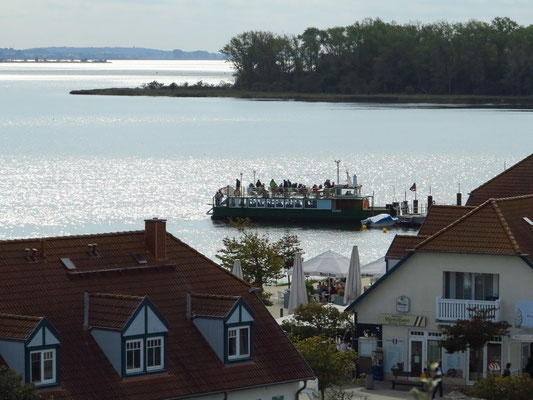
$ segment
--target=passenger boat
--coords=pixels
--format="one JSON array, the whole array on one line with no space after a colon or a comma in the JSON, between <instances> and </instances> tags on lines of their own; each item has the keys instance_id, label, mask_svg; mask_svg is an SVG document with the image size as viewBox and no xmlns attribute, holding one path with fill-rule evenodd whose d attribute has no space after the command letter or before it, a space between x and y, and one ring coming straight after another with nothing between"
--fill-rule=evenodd
<instances>
[{"instance_id":1,"label":"passenger boat","mask_svg":"<svg viewBox=\"0 0 533 400\"><path fill-rule=\"evenodd\" d=\"M357 184L357 179L354 174L351 184L342 185L333 185L329 187L297 187L287 186L271 187L259 186L251 184L244 189L227 186L221 190L217 196L213 197L212 208L209 212L214 220L237 218L247 218L258 221L314 222L332 221L351 222L360 225L360 220L389 211L386 207L375 207L373 195L365 195L361 193L362 185Z\"/></svg>"}]
</instances>

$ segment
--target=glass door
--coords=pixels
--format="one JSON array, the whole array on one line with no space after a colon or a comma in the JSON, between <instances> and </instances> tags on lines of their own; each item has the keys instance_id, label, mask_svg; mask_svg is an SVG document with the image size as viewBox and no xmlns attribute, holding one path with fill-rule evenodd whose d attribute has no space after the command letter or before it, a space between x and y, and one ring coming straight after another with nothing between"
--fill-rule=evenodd
<instances>
[{"instance_id":1,"label":"glass door","mask_svg":"<svg viewBox=\"0 0 533 400\"><path fill-rule=\"evenodd\" d=\"M467 380L469 383L473 383L483 377L484 367L484 349L475 349L469 348L467 354L468 352L467 373Z\"/></svg>"},{"instance_id":2,"label":"glass door","mask_svg":"<svg viewBox=\"0 0 533 400\"><path fill-rule=\"evenodd\" d=\"M410 348L410 370L414 376L420 376L422 372L423 368L423 340L415 340L411 339Z\"/></svg>"}]
</instances>

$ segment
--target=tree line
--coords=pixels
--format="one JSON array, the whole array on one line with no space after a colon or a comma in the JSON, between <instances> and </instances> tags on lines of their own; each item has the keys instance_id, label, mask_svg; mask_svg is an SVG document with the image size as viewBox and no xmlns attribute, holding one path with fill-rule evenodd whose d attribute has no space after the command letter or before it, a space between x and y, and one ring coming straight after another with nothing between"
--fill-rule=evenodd
<instances>
[{"instance_id":1,"label":"tree line","mask_svg":"<svg viewBox=\"0 0 533 400\"><path fill-rule=\"evenodd\" d=\"M508 18L497 17L489 23L476 20L460 23L438 22L429 24L413 23L404 24L388 23L378 19L366 19L348 26L325 29L309 28L297 36L283 35L262 31L248 31L234 37L220 50L235 65L235 89L266 91L287 91L317 93L368 94L387 93L473 95L510 95L521 96L533 94L533 25L523 26Z\"/></svg>"}]
</instances>

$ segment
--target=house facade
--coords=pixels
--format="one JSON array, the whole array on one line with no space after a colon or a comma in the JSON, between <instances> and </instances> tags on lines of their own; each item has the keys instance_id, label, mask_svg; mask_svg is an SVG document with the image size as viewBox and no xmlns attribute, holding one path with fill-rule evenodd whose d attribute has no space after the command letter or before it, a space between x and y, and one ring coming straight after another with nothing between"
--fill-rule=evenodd
<instances>
[{"instance_id":1,"label":"house facade","mask_svg":"<svg viewBox=\"0 0 533 400\"><path fill-rule=\"evenodd\" d=\"M422 228L424 235L411 241L413 247L401 249L403 238L389 254L400 258L381 279L348 307L356 316L358 326L359 350L362 357L370 357L377 347L382 349L384 372L390 375L392 367L402 364L404 369L418 376L428 363L442 360L445 378L466 384L492 373L501 374L506 363L511 361L514 374L523 370L532 354L533 330L533 208L533 195L497 200L489 200L474 208L465 207L461 210L447 210L432 208ZM442 327L462 319L469 319L472 309L490 309L494 320L506 320L512 325L509 336L493 338L479 354L472 351L450 354L438 346L442 335ZM464 214L454 222L445 219L448 214ZM476 368L480 359L483 366L481 373Z\"/></svg>"},{"instance_id":2,"label":"house facade","mask_svg":"<svg viewBox=\"0 0 533 400\"><path fill-rule=\"evenodd\" d=\"M242 400L246 399L279 400L295 399L307 380L314 379L312 371L293 346L250 286L166 232L166 220L146 219L145 230L96 235L0 241L0 294L0 362L21 374L25 382L34 382L44 399L161 399Z\"/></svg>"}]
</instances>

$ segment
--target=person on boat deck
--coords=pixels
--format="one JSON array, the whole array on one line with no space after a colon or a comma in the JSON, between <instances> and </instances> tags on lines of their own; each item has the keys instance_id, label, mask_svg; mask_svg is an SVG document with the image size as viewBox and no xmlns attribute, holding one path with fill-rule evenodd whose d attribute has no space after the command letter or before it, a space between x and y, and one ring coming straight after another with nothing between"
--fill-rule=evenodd
<instances>
[{"instance_id":1,"label":"person on boat deck","mask_svg":"<svg viewBox=\"0 0 533 400\"><path fill-rule=\"evenodd\" d=\"M256 187L262 187L262 184L260 180L258 178L256 185Z\"/></svg>"},{"instance_id":2,"label":"person on boat deck","mask_svg":"<svg viewBox=\"0 0 533 400\"><path fill-rule=\"evenodd\" d=\"M216 192L215 197L215 203L217 206L220 205L221 201L223 197L222 192L221 194L220 190Z\"/></svg>"},{"instance_id":3,"label":"person on boat deck","mask_svg":"<svg viewBox=\"0 0 533 400\"><path fill-rule=\"evenodd\" d=\"M253 183L250 183L248 186L247 191L248 195L251 195L253 193L254 187Z\"/></svg>"},{"instance_id":4,"label":"person on boat deck","mask_svg":"<svg viewBox=\"0 0 533 400\"><path fill-rule=\"evenodd\" d=\"M318 189L317 185L315 183L312 188L312 189L315 193Z\"/></svg>"},{"instance_id":5,"label":"person on boat deck","mask_svg":"<svg viewBox=\"0 0 533 400\"><path fill-rule=\"evenodd\" d=\"M240 189L241 183L239 179L237 177L236 182L236 189Z\"/></svg>"},{"instance_id":6,"label":"person on boat deck","mask_svg":"<svg viewBox=\"0 0 533 400\"><path fill-rule=\"evenodd\" d=\"M270 187L273 188L278 186L274 180L275 179L271 179L270 183Z\"/></svg>"}]
</instances>

